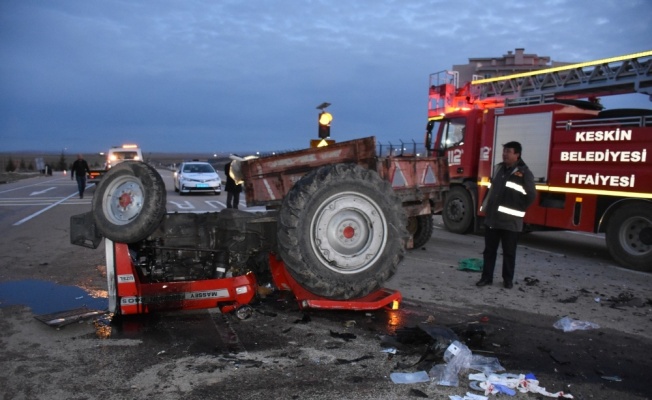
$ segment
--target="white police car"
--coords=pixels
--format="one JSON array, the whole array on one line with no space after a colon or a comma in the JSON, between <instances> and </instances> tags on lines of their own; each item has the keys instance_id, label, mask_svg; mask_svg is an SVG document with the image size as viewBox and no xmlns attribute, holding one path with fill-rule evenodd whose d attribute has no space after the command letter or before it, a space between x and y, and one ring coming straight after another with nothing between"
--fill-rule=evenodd
<instances>
[{"instance_id":1,"label":"white police car","mask_svg":"<svg viewBox=\"0 0 652 400\"><path fill-rule=\"evenodd\" d=\"M175 192L179 192L181 195L194 192L198 192L213 193L217 195L221 194L222 186L221 179L211 164L205 162L194 161L190 162L182 162L174 175L174 182Z\"/></svg>"}]
</instances>

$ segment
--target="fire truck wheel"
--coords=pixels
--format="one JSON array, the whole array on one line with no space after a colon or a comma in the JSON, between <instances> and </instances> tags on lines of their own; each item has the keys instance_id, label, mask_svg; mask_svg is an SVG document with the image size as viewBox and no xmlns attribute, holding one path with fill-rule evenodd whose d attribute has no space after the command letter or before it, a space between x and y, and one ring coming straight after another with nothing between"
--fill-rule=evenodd
<instances>
[{"instance_id":1,"label":"fire truck wheel","mask_svg":"<svg viewBox=\"0 0 652 400\"><path fill-rule=\"evenodd\" d=\"M454 233L463 234L470 232L473 226L474 211L473 202L469 191L462 187L457 186L452 188L446 196L442 213L442 220L447 230Z\"/></svg>"},{"instance_id":2,"label":"fire truck wheel","mask_svg":"<svg viewBox=\"0 0 652 400\"><path fill-rule=\"evenodd\" d=\"M433 221L431 215L422 215L418 216L410 217L409 216L408 221L407 231L412 235L413 239L413 248L420 248L424 246L428 242L432 235L433 231Z\"/></svg>"},{"instance_id":3,"label":"fire truck wheel","mask_svg":"<svg viewBox=\"0 0 652 400\"><path fill-rule=\"evenodd\" d=\"M354 164L333 164L311 171L295 184L284 199L280 209L277 233L279 252L288 270L295 280L307 290L319 296L336 300L360 298L380 288L383 283L393 276L405 252L405 244L409 234L405 228L406 216L401 203L388 182L384 181L376 172Z\"/></svg>"},{"instance_id":4,"label":"fire truck wheel","mask_svg":"<svg viewBox=\"0 0 652 400\"><path fill-rule=\"evenodd\" d=\"M641 271L652 272L652 205L646 203L642 203L635 206L631 205L622 206L611 215L606 232L606 241L607 247L611 255L618 263L627 268Z\"/></svg>"},{"instance_id":5,"label":"fire truck wheel","mask_svg":"<svg viewBox=\"0 0 652 400\"><path fill-rule=\"evenodd\" d=\"M164 182L156 170L147 164L140 162L131 162L125 161L110 169L100 182L93 197L92 204L93 215L97 229L101 235L116 242L125 243L133 243L144 239L157 228L165 215L166 193Z\"/></svg>"}]
</instances>

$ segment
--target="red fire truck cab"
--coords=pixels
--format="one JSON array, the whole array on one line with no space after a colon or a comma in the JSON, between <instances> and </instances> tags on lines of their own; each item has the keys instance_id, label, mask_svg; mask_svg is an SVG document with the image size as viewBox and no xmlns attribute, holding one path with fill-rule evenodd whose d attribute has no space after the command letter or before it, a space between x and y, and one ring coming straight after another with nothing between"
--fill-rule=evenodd
<instances>
[{"instance_id":1,"label":"red fire truck cab","mask_svg":"<svg viewBox=\"0 0 652 400\"><path fill-rule=\"evenodd\" d=\"M594 96L630 92L650 93L652 85L652 51L592 63L540 71L470 83L460 89L446 79L438 78L430 89L429 121L425 141L432 151L448 155L450 186L442 214L446 228L452 232L463 233L482 228L482 216L479 209L495 165L501 162L502 144L514 140L523 144L522 158L534 174L537 191L536 201L528 210L525 218L526 230L571 230L606 234L606 243L611 255L619 264L632 269L652 271L652 110L629 109L604 111ZM545 81L554 83L545 88Z\"/></svg>"}]
</instances>

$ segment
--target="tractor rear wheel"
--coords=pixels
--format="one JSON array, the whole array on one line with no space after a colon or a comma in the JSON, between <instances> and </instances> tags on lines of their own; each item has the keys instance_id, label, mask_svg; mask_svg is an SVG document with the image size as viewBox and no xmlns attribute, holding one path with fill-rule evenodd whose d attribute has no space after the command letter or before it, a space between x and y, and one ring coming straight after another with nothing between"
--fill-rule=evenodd
<instances>
[{"instance_id":1,"label":"tractor rear wheel","mask_svg":"<svg viewBox=\"0 0 652 400\"><path fill-rule=\"evenodd\" d=\"M289 272L299 284L312 293L330 299L349 299L362 297L380 288L383 283L393 276L405 253L405 244L408 234L405 228L406 217L400 201L388 182L384 181L376 172L354 164L335 164L319 168L307 174L295 184L284 199L279 213L278 232L279 252Z\"/></svg>"},{"instance_id":2,"label":"tractor rear wheel","mask_svg":"<svg viewBox=\"0 0 652 400\"><path fill-rule=\"evenodd\" d=\"M125 243L133 243L144 239L156 230L166 213L166 192L164 183L161 177L155 169L147 164L141 162L125 161L110 169L102 178L97 188L92 201L93 216L97 229L102 236L116 242Z\"/></svg>"}]
</instances>

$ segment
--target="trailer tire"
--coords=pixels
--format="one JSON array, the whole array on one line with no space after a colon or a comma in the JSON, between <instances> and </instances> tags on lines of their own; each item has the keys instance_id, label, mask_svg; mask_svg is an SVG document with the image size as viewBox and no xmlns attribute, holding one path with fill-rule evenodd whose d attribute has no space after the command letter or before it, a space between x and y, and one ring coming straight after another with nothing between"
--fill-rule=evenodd
<instances>
[{"instance_id":1,"label":"trailer tire","mask_svg":"<svg viewBox=\"0 0 652 400\"><path fill-rule=\"evenodd\" d=\"M96 228L102 236L116 242L125 243L133 243L144 239L152 233L160 224L166 213L166 192L164 183L161 177L155 169L147 164L141 162L125 161L110 169L102 179L96 190L92 202L92 210Z\"/></svg>"},{"instance_id":2,"label":"trailer tire","mask_svg":"<svg viewBox=\"0 0 652 400\"><path fill-rule=\"evenodd\" d=\"M405 252L405 244L409 235L405 227L406 216L401 203L388 182L384 181L376 172L354 164L336 164L321 167L310 172L297 182L285 197L279 211L278 230L278 243L279 253L292 277L305 289L319 296L336 300L360 298L380 288L383 283L393 276Z\"/></svg>"},{"instance_id":3,"label":"trailer tire","mask_svg":"<svg viewBox=\"0 0 652 400\"><path fill-rule=\"evenodd\" d=\"M419 216L408 217L408 224L407 228L408 232L412 235L413 241L413 248L420 248L427 244L431 237L434 229L433 224L433 220L431 215L419 215Z\"/></svg>"},{"instance_id":4,"label":"trailer tire","mask_svg":"<svg viewBox=\"0 0 652 400\"><path fill-rule=\"evenodd\" d=\"M444 206L442 213L442 220L447 230L454 233L463 234L469 233L472 230L475 210L474 212L473 201L469 191L462 187L457 186L451 188L445 199Z\"/></svg>"},{"instance_id":5,"label":"trailer tire","mask_svg":"<svg viewBox=\"0 0 652 400\"><path fill-rule=\"evenodd\" d=\"M606 233L606 243L610 254L617 262L626 268L648 272L652 272L652 204L648 203L639 204L635 207L627 205L619 208L610 218Z\"/></svg>"}]
</instances>

